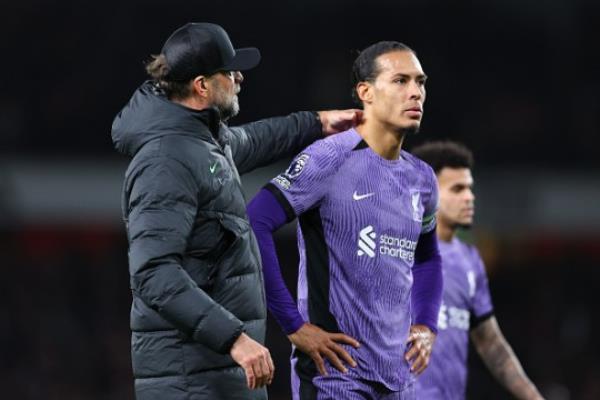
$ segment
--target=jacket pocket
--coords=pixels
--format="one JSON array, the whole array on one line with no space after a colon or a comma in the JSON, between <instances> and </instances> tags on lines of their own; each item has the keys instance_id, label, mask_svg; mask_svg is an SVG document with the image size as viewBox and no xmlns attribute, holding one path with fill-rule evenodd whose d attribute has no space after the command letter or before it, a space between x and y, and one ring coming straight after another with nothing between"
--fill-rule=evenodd
<instances>
[{"instance_id":1,"label":"jacket pocket","mask_svg":"<svg viewBox=\"0 0 600 400\"><path fill-rule=\"evenodd\" d=\"M190 276L201 289L210 294L210 292L214 283L214 278L216 271L216 263L212 262L209 260L192 256L186 256L183 261L183 266L184 268Z\"/></svg>"},{"instance_id":2,"label":"jacket pocket","mask_svg":"<svg viewBox=\"0 0 600 400\"><path fill-rule=\"evenodd\" d=\"M196 227L188 247L188 251L183 263L186 270L198 285L202 289L209 293L214 285L218 275L220 265L227 259L237 254L236 247L240 246L244 236L250 228L248 222L241 218L220 213L215 213L208 218L204 215L204 221Z\"/></svg>"},{"instance_id":3,"label":"jacket pocket","mask_svg":"<svg viewBox=\"0 0 600 400\"><path fill-rule=\"evenodd\" d=\"M222 250L216 259L216 264L219 265L228 257L236 256L236 247L239 246L243 236L247 233L249 226L248 222L240 218L223 214L224 215L219 215L218 220L224 233L223 235L225 244L222 248Z\"/></svg>"}]
</instances>

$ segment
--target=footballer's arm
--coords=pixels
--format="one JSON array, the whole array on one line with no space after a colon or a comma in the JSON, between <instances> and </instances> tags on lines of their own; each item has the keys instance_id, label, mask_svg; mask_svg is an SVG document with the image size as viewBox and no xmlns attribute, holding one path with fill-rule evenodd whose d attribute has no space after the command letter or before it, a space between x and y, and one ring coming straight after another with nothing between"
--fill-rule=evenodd
<instances>
[{"instance_id":1,"label":"footballer's arm","mask_svg":"<svg viewBox=\"0 0 600 400\"><path fill-rule=\"evenodd\" d=\"M282 226L293 219L293 212L285 209L272 193L277 193L277 189L271 187L271 191L263 188L252 200L248 205L248 215L258 243L262 261L267 303L268 308L292 344L298 349L311 357L321 375L327 375L325 364L325 358L338 370L345 373L347 369L344 363L353 367L357 365L355 361L350 355L340 344L347 344L356 348L360 346L357 340L342 333L330 333L317 326L303 320L292 297L284 283L274 243L273 234Z\"/></svg>"},{"instance_id":2,"label":"footballer's arm","mask_svg":"<svg viewBox=\"0 0 600 400\"><path fill-rule=\"evenodd\" d=\"M518 399L527 400L539 400L543 398L535 386L527 376L514 352L506 340L499 327L496 318L492 316L487 319L471 330L471 338L475 348L486 365L494 377L512 394Z\"/></svg>"},{"instance_id":3,"label":"footballer's arm","mask_svg":"<svg viewBox=\"0 0 600 400\"><path fill-rule=\"evenodd\" d=\"M417 375L421 374L428 366L431 354L437 333L437 318L441 304L443 288L442 262L439 252L435 227L428 232L420 235L415 252L415 261L413 267L413 286L411 290L411 303L413 308L414 322L410 329L408 340L408 350L405 355L405 360L411 364L411 371Z\"/></svg>"}]
</instances>

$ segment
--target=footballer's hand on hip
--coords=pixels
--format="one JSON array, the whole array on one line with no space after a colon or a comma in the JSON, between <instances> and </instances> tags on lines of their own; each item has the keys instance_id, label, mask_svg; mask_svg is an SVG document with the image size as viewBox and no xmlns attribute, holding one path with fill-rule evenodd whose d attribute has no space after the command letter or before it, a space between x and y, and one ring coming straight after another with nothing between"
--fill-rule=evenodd
<instances>
[{"instance_id":1,"label":"footballer's hand on hip","mask_svg":"<svg viewBox=\"0 0 600 400\"><path fill-rule=\"evenodd\" d=\"M352 367L356 367L356 362L344 348L339 343L346 344L358 348L360 345L358 341L351 337L342 333L331 333L324 330L315 325L309 323L305 323L295 332L287 336L297 349L310 356L315 363L320 374L327 375L324 359L326 357L334 367L344 373L348 371L344 365L343 361Z\"/></svg>"},{"instance_id":2,"label":"footballer's hand on hip","mask_svg":"<svg viewBox=\"0 0 600 400\"><path fill-rule=\"evenodd\" d=\"M429 364L431 353L436 336L427 326L418 324L411 326L407 342L408 344L408 350L405 355L405 360L411 364L411 371L417 375L421 374L426 369Z\"/></svg>"},{"instance_id":3,"label":"footballer's hand on hip","mask_svg":"<svg viewBox=\"0 0 600 400\"><path fill-rule=\"evenodd\" d=\"M235 342L230 351L230 354L234 361L242 367L245 373L247 380L247 384L250 389L260 388L271 383L274 375L274 365L269 350L254 340L244 333L241 334Z\"/></svg>"}]
</instances>

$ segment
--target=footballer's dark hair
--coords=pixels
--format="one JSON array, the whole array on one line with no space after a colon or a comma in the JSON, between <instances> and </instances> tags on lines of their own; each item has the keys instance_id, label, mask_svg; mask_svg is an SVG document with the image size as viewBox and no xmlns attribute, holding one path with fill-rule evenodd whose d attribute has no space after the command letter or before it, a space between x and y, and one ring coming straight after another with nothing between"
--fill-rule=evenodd
<instances>
[{"instance_id":1,"label":"footballer's dark hair","mask_svg":"<svg viewBox=\"0 0 600 400\"><path fill-rule=\"evenodd\" d=\"M356 89L357 84L361 82L374 82L380 72L380 68L376 60L381 55L397 51L409 51L416 55L416 53L411 48L404 44L396 41L380 41L360 51L353 64L352 71L352 95L353 99L358 105L362 105L362 102L358 96Z\"/></svg>"},{"instance_id":2,"label":"footballer's dark hair","mask_svg":"<svg viewBox=\"0 0 600 400\"><path fill-rule=\"evenodd\" d=\"M444 167L452 168L465 168L472 169L474 161L472 152L463 144L451 141L431 141L423 144L412 149L411 153L431 166L437 175Z\"/></svg>"}]
</instances>

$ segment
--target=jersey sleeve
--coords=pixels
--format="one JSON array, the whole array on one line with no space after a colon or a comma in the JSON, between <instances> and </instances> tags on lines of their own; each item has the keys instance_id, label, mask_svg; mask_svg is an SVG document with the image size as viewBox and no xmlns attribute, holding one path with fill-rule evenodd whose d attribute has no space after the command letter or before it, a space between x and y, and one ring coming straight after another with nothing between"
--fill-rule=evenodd
<instances>
[{"instance_id":1,"label":"jersey sleeve","mask_svg":"<svg viewBox=\"0 0 600 400\"><path fill-rule=\"evenodd\" d=\"M472 255L474 259L475 274L474 292L472 298L472 314L475 320L482 320L493 314L493 306L489 289L488 280L483 261L480 256L477 250L473 247L472 251Z\"/></svg>"},{"instance_id":2,"label":"jersey sleeve","mask_svg":"<svg viewBox=\"0 0 600 400\"><path fill-rule=\"evenodd\" d=\"M255 234L261 255L267 304L269 310L273 315L280 326L287 335L294 333L303 325L304 321L298 310L297 306L285 284L278 258L273 237L274 232L286 223L287 216L279 201L263 188L252 200L248 205L247 211L250 222Z\"/></svg>"},{"instance_id":3,"label":"jersey sleeve","mask_svg":"<svg viewBox=\"0 0 600 400\"><path fill-rule=\"evenodd\" d=\"M436 227L436 214L438 207L439 196L438 193L438 184L436 176L432 169L428 167L428 181L430 189L430 196L426 199L424 198L422 222L421 234L425 234L433 231Z\"/></svg>"},{"instance_id":4,"label":"jersey sleeve","mask_svg":"<svg viewBox=\"0 0 600 400\"><path fill-rule=\"evenodd\" d=\"M333 148L326 140L320 140L311 145L294 158L287 170L274 178L267 187L284 206L289 221L308 210L319 205L326 194L329 187L329 183L337 170L339 163Z\"/></svg>"}]
</instances>

